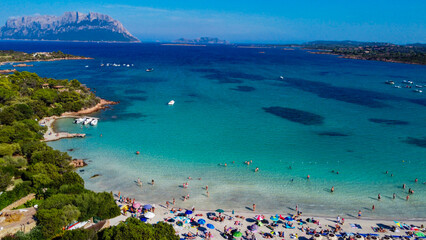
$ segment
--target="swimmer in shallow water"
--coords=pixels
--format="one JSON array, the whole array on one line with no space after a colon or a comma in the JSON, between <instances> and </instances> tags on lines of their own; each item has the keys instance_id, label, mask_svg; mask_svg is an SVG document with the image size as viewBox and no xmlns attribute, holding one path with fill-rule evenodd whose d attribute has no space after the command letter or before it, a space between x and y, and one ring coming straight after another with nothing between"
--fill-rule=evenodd
<instances>
[{"instance_id":1,"label":"swimmer in shallow water","mask_svg":"<svg viewBox=\"0 0 426 240\"><path fill-rule=\"evenodd\" d=\"M259 170L258 166L257 168L256 166L255 172L258 172Z\"/></svg>"}]
</instances>

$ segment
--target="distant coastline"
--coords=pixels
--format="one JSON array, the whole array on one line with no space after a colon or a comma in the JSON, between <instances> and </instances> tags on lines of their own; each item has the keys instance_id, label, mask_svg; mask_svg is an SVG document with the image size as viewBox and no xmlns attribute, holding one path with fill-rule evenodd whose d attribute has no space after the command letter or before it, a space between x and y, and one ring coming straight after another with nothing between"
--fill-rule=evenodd
<instances>
[{"instance_id":1,"label":"distant coastline","mask_svg":"<svg viewBox=\"0 0 426 240\"><path fill-rule=\"evenodd\" d=\"M167 46L184 46L199 47L204 47L207 45L202 44L204 45L198 44L187 44L181 43L183 44L175 43L164 43L166 44L162 44L160 45Z\"/></svg>"},{"instance_id":2,"label":"distant coastline","mask_svg":"<svg viewBox=\"0 0 426 240\"><path fill-rule=\"evenodd\" d=\"M21 63L38 62L49 62L54 61L71 60L92 60L95 58L85 57L72 57L70 58L57 58L42 60L30 60L16 61L12 61L0 62L0 66L12 63Z\"/></svg>"}]
</instances>

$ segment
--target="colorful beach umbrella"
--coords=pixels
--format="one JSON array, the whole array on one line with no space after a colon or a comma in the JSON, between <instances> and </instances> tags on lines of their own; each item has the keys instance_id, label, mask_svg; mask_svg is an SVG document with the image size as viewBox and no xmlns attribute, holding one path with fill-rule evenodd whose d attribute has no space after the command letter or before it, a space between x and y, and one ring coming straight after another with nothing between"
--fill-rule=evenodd
<instances>
[{"instance_id":1,"label":"colorful beach umbrella","mask_svg":"<svg viewBox=\"0 0 426 240\"><path fill-rule=\"evenodd\" d=\"M279 219L279 218L275 216L271 216L270 219L274 222L278 221Z\"/></svg>"},{"instance_id":2,"label":"colorful beach umbrella","mask_svg":"<svg viewBox=\"0 0 426 240\"><path fill-rule=\"evenodd\" d=\"M151 212L148 212L144 214L144 217L148 219L151 219L155 217L155 214Z\"/></svg>"},{"instance_id":3,"label":"colorful beach umbrella","mask_svg":"<svg viewBox=\"0 0 426 240\"><path fill-rule=\"evenodd\" d=\"M233 237L239 238L242 237L242 233L240 231L236 231L233 233Z\"/></svg>"},{"instance_id":4,"label":"colorful beach umbrella","mask_svg":"<svg viewBox=\"0 0 426 240\"><path fill-rule=\"evenodd\" d=\"M186 210L185 213L187 215L189 215L193 213L191 210Z\"/></svg>"},{"instance_id":5,"label":"colorful beach umbrella","mask_svg":"<svg viewBox=\"0 0 426 240\"><path fill-rule=\"evenodd\" d=\"M397 226L401 228L402 227L400 223L396 221L394 221Z\"/></svg>"},{"instance_id":6,"label":"colorful beach umbrella","mask_svg":"<svg viewBox=\"0 0 426 240\"><path fill-rule=\"evenodd\" d=\"M254 224L250 226L249 230L252 232L257 232L259 227L258 225Z\"/></svg>"},{"instance_id":7,"label":"colorful beach umbrella","mask_svg":"<svg viewBox=\"0 0 426 240\"><path fill-rule=\"evenodd\" d=\"M199 219L198 222L198 223L202 225L206 223L207 222L203 219Z\"/></svg>"},{"instance_id":8,"label":"colorful beach umbrella","mask_svg":"<svg viewBox=\"0 0 426 240\"><path fill-rule=\"evenodd\" d=\"M149 204L145 205L144 204L143 208L148 210L152 208L153 207Z\"/></svg>"},{"instance_id":9,"label":"colorful beach umbrella","mask_svg":"<svg viewBox=\"0 0 426 240\"><path fill-rule=\"evenodd\" d=\"M255 219L260 221L264 219L265 218L261 215L257 215L256 214Z\"/></svg>"},{"instance_id":10,"label":"colorful beach umbrella","mask_svg":"<svg viewBox=\"0 0 426 240\"><path fill-rule=\"evenodd\" d=\"M218 209L215 211L221 213L225 212L223 209Z\"/></svg>"},{"instance_id":11,"label":"colorful beach umbrella","mask_svg":"<svg viewBox=\"0 0 426 240\"><path fill-rule=\"evenodd\" d=\"M136 203L133 204L134 209L135 208L139 208L141 205L141 204L136 202Z\"/></svg>"},{"instance_id":12,"label":"colorful beach umbrella","mask_svg":"<svg viewBox=\"0 0 426 240\"><path fill-rule=\"evenodd\" d=\"M207 228L211 229L215 229L214 225L213 225L209 223L210 224L205 225L207 226Z\"/></svg>"}]
</instances>

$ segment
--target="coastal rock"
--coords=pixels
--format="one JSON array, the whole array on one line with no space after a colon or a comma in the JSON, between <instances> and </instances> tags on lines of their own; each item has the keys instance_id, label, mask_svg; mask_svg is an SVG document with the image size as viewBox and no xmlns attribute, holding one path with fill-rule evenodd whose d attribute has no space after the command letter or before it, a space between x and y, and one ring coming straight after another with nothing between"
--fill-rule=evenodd
<instances>
[{"instance_id":1,"label":"coastal rock","mask_svg":"<svg viewBox=\"0 0 426 240\"><path fill-rule=\"evenodd\" d=\"M107 15L98 13L90 13L86 14L78 12L67 12L61 16L27 16L8 19L5 25L0 30L0 39L15 39L38 40L51 40L74 41L101 41L124 42L138 42L140 41L127 31L120 22Z\"/></svg>"}]
</instances>

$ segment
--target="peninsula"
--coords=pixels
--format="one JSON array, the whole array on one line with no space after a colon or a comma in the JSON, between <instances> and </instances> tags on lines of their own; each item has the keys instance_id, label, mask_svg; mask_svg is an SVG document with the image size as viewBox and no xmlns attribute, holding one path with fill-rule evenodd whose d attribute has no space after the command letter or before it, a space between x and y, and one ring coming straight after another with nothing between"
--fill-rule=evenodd
<instances>
[{"instance_id":1,"label":"peninsula","mask_svg":"<svg viewBox=\"0 0 426 240\"><path fill-rule=\"evenodd\" d=\"M0 65L8 63L26 62L47 61L70 60L84 60L93 59L87 57L71 55L72 54L66 54L60 51L48 52L43 52L27 53L18 51L10 50L0 50ZM13 65L13 67L29 67L33 65L19 64L17 65Z\"/></svg>"},{"instance_id":2,"label":"peninsula","mask_svg":"<svg viewBox=\"0 0 426 240\"><path fill-rule=\"evenodd\" d=\"M294 46L298 46L306 49L317 50L309 53L318 54L326 54L339 55L343 58L367 60L374 60L378 61L402 63L426 65L426 44L415 44L399 45L390 43L372 42L342 41L314 41L299 45L291 45Z\"/></svg>"}]
</instances>

